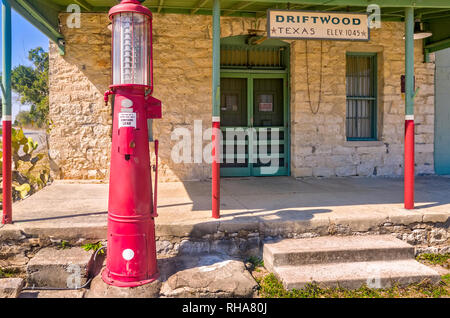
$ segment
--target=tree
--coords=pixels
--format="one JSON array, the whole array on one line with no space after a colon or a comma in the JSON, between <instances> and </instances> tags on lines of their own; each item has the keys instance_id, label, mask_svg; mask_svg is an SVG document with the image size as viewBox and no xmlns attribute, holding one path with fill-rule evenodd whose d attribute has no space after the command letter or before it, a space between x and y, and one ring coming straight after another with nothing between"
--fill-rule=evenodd
<instances>
[{"instance_id":1,"label":"tree","mask_svg":"<svg viewBox=\"0 0 450 318\"><path fill-rule=\"evenodd\" d=\"M28 116L22 115L22 120L26 117L30 124L40 127L47 126L47 120L49 108L48 89L48 81L49 59L48 52L46 52L40 47L38 47L29 51L28 59L32 62L32 66L28 66L20 65L14 68L11 73L11 81L12 89L19 94L21 104L29 104L31 107Z\"/></svg>"},{"instance_id":2,"label":"tree","mask_svg":"<svg viewBox=\"0 0 450 318\"><path fill-rule=\"evenodd\" d=\"M14 125L16 126L25 127L31 125L32 125L33 121L32 114L31 116L30 111L21 111L16 115Z\"/></svg>"}]
</instances>

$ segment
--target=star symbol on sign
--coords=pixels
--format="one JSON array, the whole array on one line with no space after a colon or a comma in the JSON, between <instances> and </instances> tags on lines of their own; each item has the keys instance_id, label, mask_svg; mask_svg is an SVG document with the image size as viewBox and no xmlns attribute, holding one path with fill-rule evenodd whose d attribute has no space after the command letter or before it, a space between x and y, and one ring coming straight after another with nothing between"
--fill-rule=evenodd
<instances>
[{"instance_id":1,"label":"star symbol on sign","mask_svg":"<svg viewBox=\"0 0 450 318\"><path fill-rule=\"evenodd\" d=\"M274 26L271 31L273 32L271 33L276 33L276 28Z\"/></svg>"},{"instance_id":2,"label":"star symbol on sign","mask_svg":"<svg viewBox=\"0 0 450 318\"><path fill-rule=\"evenodd\" d=\"M362 33L363 36L366 36L366 32L364 30Z\"/></svg>"}]
</instances>

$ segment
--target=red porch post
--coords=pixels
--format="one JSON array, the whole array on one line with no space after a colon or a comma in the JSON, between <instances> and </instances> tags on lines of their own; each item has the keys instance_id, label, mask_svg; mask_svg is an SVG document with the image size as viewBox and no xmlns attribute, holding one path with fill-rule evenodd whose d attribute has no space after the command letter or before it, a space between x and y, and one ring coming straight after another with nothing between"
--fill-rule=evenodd
<instances>
[{"instance_id":1,"label":"red porch post","mask_svg":"<svg viewBox=\"0 0 450 318\"><path fill-rule=\"evenodd\" d=\"M414 148L415 148L414 141L414 8L406 8L405 11L405 149L404 172L404 205L405 209L414 209L414 173L415 169Z\"/></svg>"},{"instance_id":2,"label":"red porch post","mask_svg":"<svg viewBox=\"0 0 450 318\"><path fill-rule=\"evenodd\" d=\"M2 134L3 150L3 165L2 167L3 179L2 183L3 187L3 209L2 224L7 224L12 223L12 163L11 140L11 129L12 125L11 106L11 58L12 54L11 37L11 8L7 0L2 0L2 67L3 71L2 82L3 101L2 106L2 120L3 130Z\"/></svg>"},{"instance_id":3,"label":"red porch post","mask_svg":"<svg viewBox=\"0 0 450 318\"><path fill-rule=\"evenodd\" d=\"M213 126L212 141L213 146L212 153L212 217L217 219L220 218L220 155L221 149L220 140L221 142L220 133L220 0L214 0L213 9L213 80L212 93L213 97L212 112L212 124Z\"/></svg>"}]
</instances>

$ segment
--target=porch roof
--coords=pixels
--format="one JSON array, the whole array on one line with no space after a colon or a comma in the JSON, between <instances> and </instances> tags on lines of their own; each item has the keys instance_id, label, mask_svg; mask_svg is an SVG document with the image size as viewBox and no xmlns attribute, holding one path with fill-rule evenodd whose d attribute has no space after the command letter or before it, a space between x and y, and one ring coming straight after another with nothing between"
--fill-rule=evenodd
<instances>
[{"instance_id":1,"label":"porch roof","mask_svg":"<svg viewBox=\"0 0 450 318\"><path fill-rule=\"evenodd\" d=\"M389 21L404 21L404 7L411 7L415 8L415 15L421 17L422 21L429 23L433 36L426 40L425 51L431 52L450 47L450 1L446 0L380 0L376 2L381 8L382 20ZM59 30L59 23L58 14L67 10L67 6L71 4L78 4L83 12L107 12L113 6L117 4L118 0L9 0L11 7L23 16L63 49L63 37ZM264 17L268 8L300 10L341 11L354 12L365 12L369 3L365 0L227 0L221 0L221 16ZM154 13L196 14L211 15L212 11L213 0L146 0L143 4L150 8Z\"/></svg>"}]
</instances>

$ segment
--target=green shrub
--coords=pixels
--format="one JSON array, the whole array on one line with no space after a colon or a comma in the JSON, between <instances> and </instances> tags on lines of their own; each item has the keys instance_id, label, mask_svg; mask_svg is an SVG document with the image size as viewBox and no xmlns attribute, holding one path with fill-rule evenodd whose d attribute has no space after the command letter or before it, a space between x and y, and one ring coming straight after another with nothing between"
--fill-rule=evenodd
<instances>
[{"instance_id":1,"label":"green shrub","mask_svg":"<svg viewBox=\"0 0 450 318\"><path fill-rule=\"evenodd\" d=\"M450 274L443 276L440 285L435 285L426 281L416 284L412 284L405 287L400 287L396 285L389 288L381 289L370 288L365 285L355 290L346 289L341 287L329 288L322 288L315 284L308 284L301 289L294 289L290 291L285 290L281 282L276 278L274 274L270 274L258 280L260 287L259 291L260 297L267 298L375 298L426 297L432 298L447 297L450 295L449 283L450 285Z\"/></svg>"},{"instance_id":2,"label":"green shrub","mask_svg":"<svg viewBox=\"0 0 450 318\"><path fill-rule=\"evenodd\" d=\"M255 268L260 267L264 267L264 261L259 257L255 256L251 256L246 259L246 262L250 262L253 266Z\"/></svg>"},{"instance_id":3,"label":"green shrub","mask_svg":"<svg viewBox=\"0 0 450 318\"><path fill-rule=\"evenodd\" d=\"M417 256L417 260L420 260L427 261L433 264L443 265L447 263L450 258L450 253L442 254L438 254L426 253Z\"/></svg>"},{"instance_id":4,"label":"green shrub","mask_svg":"<svg viewBox=\"0 0 450 318\"><path fill-rule=\"evenodd\" d=\"M96 243L89 243L82 246L82 248L86 251L94 251L94 252L98 250L103 247L103 246L102 242L98 242ZM105 253L104 249L103 249L99 251L100 256L101 255Z\"/></svg>"},{"instance_id":5,"label":"green shrub","mask_svg":"<svg viewBox=\"0 0 450 318\"><path fill-rule=\"evenodd\" d=\"M22 128L12 128L11 134L12 156L13 171L12 172L12 191L13 201L23 199L44 187L50 180L50 172L48 168L37 165L46 156L42 153L38 154L34 153L38 146L38 144L31 138L25 136ZM2 171L3 159L3 154L0 149L0 171ZM0 202L2 199L0 195Z\"/></svg>"}]
</instances>

